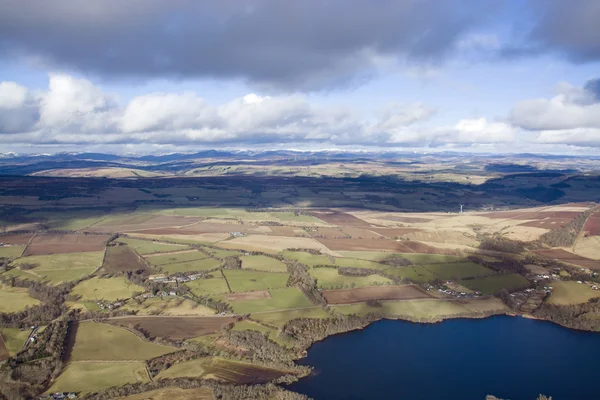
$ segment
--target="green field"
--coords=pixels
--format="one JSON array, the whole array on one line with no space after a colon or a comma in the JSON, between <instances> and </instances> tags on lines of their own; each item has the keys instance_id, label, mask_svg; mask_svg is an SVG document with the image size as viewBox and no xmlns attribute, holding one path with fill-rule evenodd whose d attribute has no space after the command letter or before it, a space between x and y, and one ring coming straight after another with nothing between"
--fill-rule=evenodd
<instances>
[{"instance_id":1,"label":"green field","mask_svg":"<svg viewBox=\"0 0 600 400\"><path fill-rule=\"evenodd\" d=\"M215 277L207 279L199 279L185 283L186 286L189 287L192 293L197 296L207 296L225 293L230 292L225 281L220 275L215 274Z\"/></svg>"},{"instance_id":2,"label":"green field","mask_svg":"<svg viewBox=\"0 0 600 400\"><path fill-rule=\"evenodd\" d=\"M514 291L528 287L529 281L521 275L515 273L513 274L490 276L482 278L462 280L458 283L474 291L478 291L484 294L491 295L502 289L507 289L509 292Z\"/></svg>"},{"instance_id":3,"label":"green field","mask_svg":"<svg viewBox=\"0 0 600 400\"><path fill-rule=\"evenodd\" d=\"M455 280L474 277L481 277L493 274L493 271L485 267L475 263L469 262L463 262L461 263L440 264L428 265L423 265L422 267L432 273L441 280Z\"/></svg>"},{"instance_id":4,"label":"green field","mask_svg":"<svg viewBox=\"0 0 600 400\"><path fill-rule=\"evenodd\" d=\"M92 252L73 253L23 257L14 261L13 264L17 266L25 263L38 264L39 266L25 272L36 274L40 279L47 280L54 284L72 281L80 279L94 272L98 267L102 265L104 251Z\"/></svg>"},{"instance_id":5,"label":"green field","mask_svg":"<svg viewBox=\"0 0 600 400\"><path fill-rule=\"evenodd\" d=\"M224 270L225 277L226 277L233 292L244 292L268 289L282 288L286 286L289 276L287 273L277 273L237 270Z\"/></svg>"},{"instance_id":6,"label":"green field","mask_svg":"<svg viewBox=\"0 0 600 400\"><path fill-rule=\"evenodd\" d=\"M162 265L159 268L164 272L170 274L182 272L199 271L206 271L218 268L222 262L218 260L211 258L206 258L202 259L170 264Z\"/></svg>"},{"instance_id":7,"label":"green field","mask_svg":"<svg viewBox=\"0 0 600 400\"><path fill-rule=\"evenodd\" d=\"M264 271L281 272L287 272L287 268L284 263L274 258L260 255L255 256L243 256L239 258L242 260L242 268L247 269L251 269Z\"/></svg>"},{"instance_id":8,"label":"green field","mask_svg":"<svg viewBox=\"0 0 600 400\"><path fill-rule=\"evenodd\" d=\"M181 378L186 377L199 379L199 378L206 374L212 359L208 357L204 357L186 361L180 362L161 372L155 377L156 380L165 379Z\"/></svg>"},{"instance_id":9,"label":"green field","mask_svg":"<svg viewBox=\"0 0 600 400\"><path fill-rule=\"evenodd\" d=\"M339 251L338 253L348 258L353 258L374 261L384 261L395 256L407 259L415 264L427 264L448 263L462 261L461 257L445 255L433 254L405 253L400 253L377 251Z\"/></svg>"},{"instance_id":10,"label":"green field","mask_svg":"<svg viewBox=\"0 0 600 400\"><path fill-rule=\"evenodd\" d=\"M281 253L283 257L290 259L299 261L301 263L309 266L320 265L327 265L335 263L335 257L324 255L314 255L306 252L290 251L286 250Z\"/></svg>"},{"instance_id":11,"label":"green field","mask_svg":"<svg viewBox=\"0 0 600 400\"><path fill-rule=\"evenodd\" d=\"M497 299L486 299L482 300L472 300L467 303L462 304L455 301L433 300L388 301L381 302L379 307L368 306L367 304L359 304L332 306L332 310L347 315L355 314L358 315L364 315L371 312L380 313L387 316L423 320L436 320L440 318L455 316L475 311L505 311L506 307L502 302Z\"/></svg>"},{"instance_id":12,"label":"green field","mask_svg":"<svg viewBox=\"0 0 600 400\"><path fill-rule=\"evenodd\" d=\"M28 307L40 304L40 301L31 297L27 288L10 287L0 283L0 313L9 313L21 311Z\"/></svg>"},{"instance_id":13,"label":"green field","mask_svg":"<svg viewBox=\"0 0 600 400\"><path fill-rule=\"evenodd\" d=\"M198 251L189 252L172 254L157 255L155 256L147 257L146 260L149 264L156 266L160 266L168 264L178 263L197 260L204 259L208 257L207 255L202 252Z\"/></svg>"},{"instance_id":14,"label":"green field","mask_svg":"<svg viewBox=\"0 0 600 400\"><path fill-rule=\"evenodd\" d=\"M182 245L168 244L164 243L156 242L149 240L136 239L132 238L119 237L118 242L124 243L141 255L153 254L158 253L174 251L184 250L189 247Z\"/></svg>"},{"instance_id":15,"label":"green field","mask_svg":"<svg viewBox=\"0 0 600 400\"><path fill-rule=\"evenodd\" d=\"M291 344L290 341L284 339L279 336L277 330L267 327L255 322L247 320L242 320L244 321L237 322L231 330L238 331L249 330L253 331L257 331L267 335L271 341L283 346L288 346Z\"/></svg>"},{"instance_id":16,"label":"green field","mask_svg":"<svg viewBox=\"0 0 600 400\"><path fill-rule=\"evenodd\" d=\"M106 362L76 362L69 364L59 377L53 383L48 392L52 393L57 392L82 392L86 393L98 391L115 386L121 386L129 383L146 382L150 382L144 362L120 362L116 363Z\"/></svg>"},{"instance_id":17,"label":"green field","mask_svg":"<svg viewBox=\"0 0 600 400\"><path fill-rule=\"evenodd\" d=\"M334 289L349 288L367 286L373 286L393 283L390 279L377 275L373 275L362 277L353 277L341 275L339 274L337 269L331 268L313 268L308 272L317 279L317 287L325 289Z\"/></svg>"},{"instance_id":18,"label":"green field","mask_svg":"<svg viewBox=\"0 0 600 400\"><path fill-rule=\"evenodd\" d=\"M389 266L387 266L373 261L362 259L346 257L342 258L325 255L315 255L305 252L285 251L281 254L286 258L293 259L311 267L317 265L332 265L357 268L363 268L379 270L383 270Z\"/></svg>"},{"instance_id":19,"label":"green field","mask_svg":"<svg viewBox=\"0 0 600 400\"><path fill-rule=\"evenodd\" d=\"M592 290L588 284L581 284L574 281L560 281L552 283L553 291L547 301L549 304L562 305L580 304L586 302L591 299L600 297L600 290Z\"/></svg>"},{"instance_id":20,"label":"green field","mask_svg":"<svg viewBox=\"0 0 600 400\"><path fill-rule=\"evenodd\" d=\"M291 320L299 318L327 318L332 316L318 306L313 308L309 308L294 310L290 310L261 313L256 313L252 315L252 318L273 326L281 327Z\"/></svg>"},{"instance_id":21,"label":"green field","mask_svg":"<svg viewBox=\"0 0 600 400\"><path fill-rule=\"evenodd\" d=\"M26 329L22 330L17 328L0 328L0 334L10 355L13 356L22 349L31 331L30 329Z\"/></svg>"},{"instance_id":22,"label":"green field","mask_svg":"<svg viewBox=\"0 0 600 400\"><path fill-rule=\"evenodd\" d=\"M20 257L25 247L26 246L18 246L14 245L16 246L1 246L0 249L0 258L16 258Z\"/></svg>"},{"instance_id":23,"label":"green field","mask_svg":"<svg viewBox=\"0 0 600 400\"><path fill-rule=\"evenodd\" d=\"M325 222L315 217L308 215L296 215L292 212L278 212L274 213L271 213L272 215L283 222L291 222L306 223L325 224Z\"/></svg>"},{"instance_id":24,"label":"green field","mask_svg":"<svg viewBox=\"0 0 600 400\"><path fill-rule=\"evenodd\" d=\"M86 360L101 361L126 360L126 361L145 360L178 350L176 348L152 343L146 341L125 329L108 324L92 322L81 322L78 327L74 348L73 348L70 361L82 361Z\"/></svg>"},{"instance_id":25,"label":"green field","mask_svg":"<svg viewBox=\"0 0 600 400\"><path fill-rule=\"evenodd\" d=\"M206 249L216 258L223 258L233 256L239 256L242 254L238 251L228 250L210 248Z\"/></svg>"},{"instance_id":26,"label":"green field","mask_svg":"<svg viewBox=\"0 0 600 400\"><path fill-rule=\"evenodd\" d=\"M231 302L234 312L242 314L292 308L311 307L313 305L298 288L285 288L283 289L268 290L272 297L267 299L247 300Z\"/></svg>"},{"instance_id":27,"label":"green field","mask_svg":"<svg viewBox=\"0 0 600 400\"><path fill-rule=\"evenodd\" d=\"M385 270L386 274L397 277L403 279L409 280L413 282L420 283L430 282L436 279L436 276L427 269L421 266L412 266L408 267L391 267Z\"/></svg>"},{"instance_id":28,"label":"green field","mask_svg":"<svg viewBox=\"0 0 600 400\"><path fill-rule=\"evenodd\" d=\"M81 282L72 289L71 294L77 295L81 296L81 300L103 300L114 301L120 299L126 299L131 297L135 292L144 293L144 288L143 287L130 283L127 279L119 277L105 279L94 277L94 278Z\"/></svg>"}]
</instances>

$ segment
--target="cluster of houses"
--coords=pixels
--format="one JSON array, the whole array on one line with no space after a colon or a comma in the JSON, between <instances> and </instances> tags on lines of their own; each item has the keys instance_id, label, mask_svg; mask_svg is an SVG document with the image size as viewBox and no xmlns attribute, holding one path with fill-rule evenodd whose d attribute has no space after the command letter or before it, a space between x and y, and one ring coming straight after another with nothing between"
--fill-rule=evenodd
<instances>
[{"instance_id":1,"label":"cluster of houses","mask_svg":"<svg viewBox=\"0 0 600 400\"><path fill-rule=\"evenodd\" d=\"M230 232L230 235L236 238L238 237L242 237L246 235L245 234L241 232Z\"/></svg>"},{"instance_id":2,"label":"cluster of houses","mask_svg":"<svg viewBox=\"0 0 600 400\"><path fill-rule=\"evenodd\" d=\"M425 284L424 286L427 291L433 291L437 290L439 292L451 297L468 299L477 298L481 296L481 292L476 291L474 292L462 292L455 290L451 289L444 285L437 285ZM449 285L453 284L453 282L449 281L446 283Z\"/></svg>"},{"instance_id":3,"label":"cluster of houses","mask_svg":"<svg viewBox=\"0 0 600 400\"><path fill-rule=\"evenodd\" d=\"M109 311L115 310L123 306L126 303L122 300L119 300L110 302L110 301L101 300L97 302L98 307L102 310Z\"/></svg>"},{"instance_id":4,"label":"cluster of houses","mask_svg":"<svg viewBox=\"0 0 600 400\"><path fill-rule=\"evenodd\" d=\"M148 279L153 282L162 283L182 283L199 279L205 275L202 273L193 274L180 276L175 276L169 277L164 274L154 275L149 276Z\"/></svg>"}]
</instances>

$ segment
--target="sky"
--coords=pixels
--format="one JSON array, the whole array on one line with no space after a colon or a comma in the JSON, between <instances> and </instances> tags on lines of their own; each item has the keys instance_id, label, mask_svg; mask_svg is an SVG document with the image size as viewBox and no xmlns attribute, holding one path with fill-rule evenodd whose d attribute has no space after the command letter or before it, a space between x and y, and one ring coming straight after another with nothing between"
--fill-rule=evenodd
<instances>
[{"instance_id":1,"label":"sky","mask_svg":"<svg viewBox=\"0 0 600 400\"><path fill-rule=\"evenodd\" d=\"M600 0L312 0L294 1L270 0L82 0L0 0L0 153L54 153L62 151L153 154L211 149L263 149L395 151L456 151L502 153L524 152L585 155L600 155Z\"/></svg>"}]
</instances>

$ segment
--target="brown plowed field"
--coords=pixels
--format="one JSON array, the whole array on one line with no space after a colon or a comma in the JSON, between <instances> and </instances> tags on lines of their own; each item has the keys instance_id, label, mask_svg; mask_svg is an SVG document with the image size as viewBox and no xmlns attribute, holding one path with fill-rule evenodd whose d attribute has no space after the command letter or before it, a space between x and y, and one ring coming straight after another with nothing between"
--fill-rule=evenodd
<instances>
[{"instance_id":1,"label":"brown plowed field","mask_svg":"<svg viewBox=\"0 0 600 400\"><path fill-rule=\"evenodd\" d=\"M359 251L382 250L406 253L415 252L404 245L403 242L397 242L392 240L382 239L316 239L321 243L331 250L334 251L345 251L343 250L352 251Z\"/></svg>"},{"instance_id":2,"label":"brown plowed field","mask_svg":"<svg viewBox=\"0 0 600 400\"><path fill-rule=\"evenodd\" d=\"M26 245L29 241L33 235L34 234L17 234L15 235L0 235L0 243L2 243L14 245Z\"/></svg>"},{"instance_id":3,"label":"brown plowed field","mask_svg":"<svg viewBox=\"0 0 600 400\"><path fill-rule=\"evenodd\" d=\"M404 285L400 286L389 286L365 287L352 289L334 290L327 290L322 292L324 297L328 304L347 304L361 302L365 302L371 300L401 300L420 299L433 298L428 293L413 285Z\"/></svg>"},{"instance_id":4,"label":"brown plowed field","mask_svg":"<svg viewBox=\"0 0 600 400\"><path fill-rule=\"evenodd\" d=\"M600 261L591 260L569 252L561 249L553 249L549 250L539 250L534 252L541 256L552 259L556 259L564 262L576 265L587 268L596 269L600 269Z\"/></svg>"},{"instance_id":5,"label":"brown plowed field","mask_svg":"<svg viewBox=\"0 0 600 400\"><path fill-rule=\"evenodd\" d=\"M102 268L108 272L134 272L141 271L145 275L149 274L149 270L145 263L141 260L139 256L126 246L108 246Z\"/></svg>"},{"instance_id":6,"label":"brown plowed field","mask_svg":"<svg viewBox=\"0 0 600 400\"><path fill-rule=\"evenodd\" d=\"M268 290L260 290L262 291L257 291L241 293L230 294L226 296L227 300L229 301L252 300L263 299L272 298Z\"/></svg>"},{"instance_id":7,"label":"brown plowed field","mask_svg":"<svg viewBox=\"0 0 600 400\"><path fill-rule=\"evenodd\" d=\"M596 213L596 214L589 218L583 230L588 232L593 236L600 236L600 215Z\"/></svg>"},{"instance_id":8,"label":"brown plowed field","mask_svg":"<svg viewBox=\"0 0 600 400\"><path fill-rule=\"evenodd\" d=\"M174 340L183 340L218 332L223 325L236 321L236 317L159 317L150 316L146 317L130 317L109 319L108 322L121 326L129 328L141 329L152 338L159 337L166 338L170 338Z\"/></svg>"},{"instance_id":9,"label":"brown plowed field","mask_svg":"<svg viewBox=\"0 0 600 400\"><path fill-rule=\"evenodd\" d=\"M109 236L105 235L75 235L50 234L46 235L37 235L32 239L30 244L26 249L23 256L38 255L45 255L66 253L83 252L102 251Z\"/></svg>"},{"instance_id":10,"label":"brown plowed field","mask_svg":"<svg viewBox=\"0 0 600 400\"><path fill-rule=\"evenodd\" d=\"M370 224L365 221L354 216L349 214L335 211L330 211L328 212L312 212L313 216L322 220L329 224L345 226L362 227L370 227Z\"/></svg>"}]
</instances>

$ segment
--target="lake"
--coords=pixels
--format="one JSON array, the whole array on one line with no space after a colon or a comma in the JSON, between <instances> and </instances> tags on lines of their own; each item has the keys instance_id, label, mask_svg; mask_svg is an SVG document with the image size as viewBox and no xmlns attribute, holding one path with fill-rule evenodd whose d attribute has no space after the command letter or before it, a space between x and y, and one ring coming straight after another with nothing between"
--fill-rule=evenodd
<instances>
[{"instance_id":1,"label":"lake","mask_svg":"<svg viewBox=\"0 0 600 400\"><path fill-rule=\"evenodd\" d=\"M402 321L382 320L364 329L330 337L313 345L300 363L315 367L314 374L290 385L289 389L320 400L390 399L483 400L487 394L510 400L534 400L541 393L559 400L600 399L600 334L570 330L545 321L539 321L518 317L496 316L485 319L463 319L449 320L436 324L418 324Z\"/></svg>"}]
</instances>

